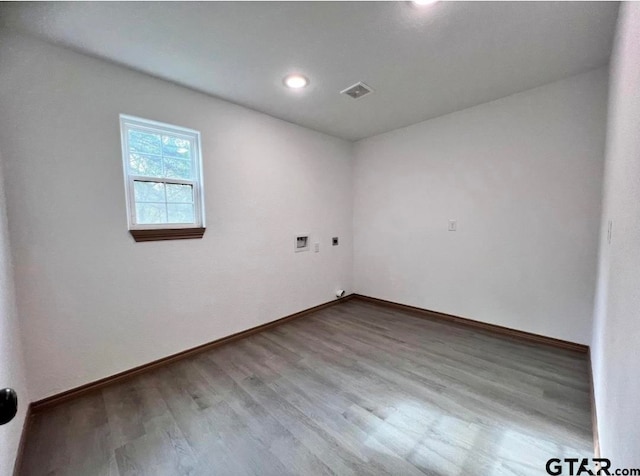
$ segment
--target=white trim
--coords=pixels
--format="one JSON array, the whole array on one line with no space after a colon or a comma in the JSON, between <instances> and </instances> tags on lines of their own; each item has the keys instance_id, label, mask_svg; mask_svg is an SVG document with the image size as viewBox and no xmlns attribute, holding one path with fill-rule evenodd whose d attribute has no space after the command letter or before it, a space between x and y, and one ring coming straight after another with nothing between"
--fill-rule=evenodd
<instances>
[{"instance_id":1,"label":"white trim","mask_svg":"<svg viewBox=\"0 0 640 476\"><path fill-rule=\"evenodd\" d=\"M166 130L170 129L177 134L182 134L189 137L191 136L200 135L199 131L180 126L142 118L124 114L120 114L120 120L121 124L124 123L132 124L142 128Z\"/></svg>"},{"instance_id":2,"label":"white trim","mask_svg":"<svg viewBox=\"0 0 640 476\"><path fill-rule=\"evenodd\" d=\"M128 228L129 230L142 229L165 229L205 227L204 189L202 185L203 167L200 132L195 130L173 125L122 114L120 114L120 125L123 169ZM143 176L130 174L128 134L129 129L139 130L141 129L166 135L177 136L191 142L191 164L194 176L192 179L179 179L164 177ZM189 185L193 187L194 223L136 224L136 217L134 181L143 181L163 183Z\"/></svg>"}]
</instances>

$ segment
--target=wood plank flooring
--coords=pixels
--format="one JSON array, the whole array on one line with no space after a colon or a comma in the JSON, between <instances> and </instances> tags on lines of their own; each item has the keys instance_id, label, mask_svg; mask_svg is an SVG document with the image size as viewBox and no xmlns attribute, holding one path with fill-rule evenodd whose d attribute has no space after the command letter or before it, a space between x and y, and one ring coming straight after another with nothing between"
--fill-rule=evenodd
<instances>
[{"instance_id":1,"label":"wood plank flooring","mask_svg":"<svg viewBox=\"0 0 640 476\"><path fill-rule=\"evenodd\" d=\"M416 475L546 475L544 465L550 457L592 457L588 364L586 355L508 339L454 324L422 319L407 313L354 299L261 333L113 385L34 415L20 474L56 476L129 475Z\"/></svg>"}]
</instances>

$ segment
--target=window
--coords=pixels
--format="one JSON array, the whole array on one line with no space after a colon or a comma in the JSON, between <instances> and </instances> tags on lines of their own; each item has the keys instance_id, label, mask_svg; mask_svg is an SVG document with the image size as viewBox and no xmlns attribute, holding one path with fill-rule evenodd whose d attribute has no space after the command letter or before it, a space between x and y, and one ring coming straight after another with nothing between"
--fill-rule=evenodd
<instances>
[{"instance_id":1,"label":"window","mask_svg":"<svg viewBox=\"0 0 640 476\"><path fill-rule=\"evenodd\" d=\"M149 241L173 239L201 238L205 229L203 204L202 173L199 132L192 130L129 116L121 115L120 119L129 230L136 241Z\"/></svg>"}]
</instances>

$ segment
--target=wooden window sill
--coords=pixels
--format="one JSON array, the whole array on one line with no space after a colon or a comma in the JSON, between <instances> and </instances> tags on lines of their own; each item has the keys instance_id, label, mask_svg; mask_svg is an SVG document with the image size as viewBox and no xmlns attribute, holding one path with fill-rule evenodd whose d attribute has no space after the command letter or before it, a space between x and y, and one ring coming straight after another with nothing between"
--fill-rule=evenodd
<instances>
[{"instance_id":1,"label":"wooden window sill","mask_svg":"<svg viewBox=\"0 0 640 476\"><path fill-rule=\"evenodd\" d=\"M201 239L203 236L206 229L202 227L197 228L185 228L163 229L143 229L129 230L131 234L136 242L172 240L187 239Z\"/></svg>"}]
</instances>

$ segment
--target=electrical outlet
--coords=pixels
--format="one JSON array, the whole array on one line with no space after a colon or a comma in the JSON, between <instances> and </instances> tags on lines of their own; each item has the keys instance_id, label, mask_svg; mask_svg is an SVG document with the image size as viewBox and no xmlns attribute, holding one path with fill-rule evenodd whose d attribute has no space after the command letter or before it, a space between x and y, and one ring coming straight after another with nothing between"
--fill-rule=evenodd
<instances>
[{"instance_id":1,"label":"electrical outlet","mask_svg":"<svg viewBox=\"0 0 640 476\"><path fill-rule=\"evenodd\" d=\"M337 237L333 237L332 240L332 246L338 246L339 244L339 238Z\"/></svg>"},{"instance_id":2,"label":"electrical outlet","mask_svg":"<svg viewBox=\"0 0 640 476\"><path fill-rule=\"evenodd\" d=\"M320 246L319 242L315 242L314 245L314 252L318 253L320 250Z\"/></svg>"},{"instance_id":3,"label":"electrical outlet","mask_svg":"<svg viewBox=\"0 0 640 476\"><path fill-rule=\"evenodd\" d=\"M455 220L449 220L448 225L448 231L457 231L457 221Z\"/></svg>"}]
</instances>

